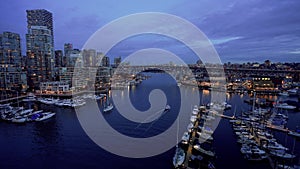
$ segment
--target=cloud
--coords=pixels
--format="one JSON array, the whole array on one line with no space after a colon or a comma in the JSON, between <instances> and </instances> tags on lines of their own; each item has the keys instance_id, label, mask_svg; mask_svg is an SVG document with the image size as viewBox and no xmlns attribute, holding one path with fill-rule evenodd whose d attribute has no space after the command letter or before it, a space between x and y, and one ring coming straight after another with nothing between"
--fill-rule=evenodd
<instances>
[{"instance_id":1,"label":"cloud","mask_svg":"<svg viewBox=\"0 0 300 169\"><path fill-rule=\"evenodd\" d=\"M236 40L241 39L243 38L241 37L223 37L225 38L216 39L212 39L211 42L215 45L217 45L225 43Z\"/></svg>"}]
</instances>

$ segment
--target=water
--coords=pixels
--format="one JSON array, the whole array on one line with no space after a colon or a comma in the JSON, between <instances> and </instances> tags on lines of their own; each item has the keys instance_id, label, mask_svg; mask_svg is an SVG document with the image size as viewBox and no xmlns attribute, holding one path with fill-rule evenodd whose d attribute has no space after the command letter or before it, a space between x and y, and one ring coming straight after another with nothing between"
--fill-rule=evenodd
<instances>
[{"instance_id":1,"label":"water","mask_svg":"<svg viewBox=\"0 0 300 169\"><path fill-rule=\"evenodd\" d=\"M57 113L54 118L44 122L38 122L22 124L14 124L0 121L0 168L29 168L34 169L47 168L51 169L60 168L67 168L78 169L85 168L122 169L126 168L135 169L151 169L155 168L160 169L168 169L173 167L172 160L175 150L174 148L160 155L153 157L140 159L136 159L121 157L110 153L96 145L85 133L78 122L75 112L69 108L62 108L51 105L32 104L24 104L24 106L53 111ZM155 74L151 73L152 78L145 80L139 85L131 89L132 92L130 96L131 100L134 104L135 108L141 111L148 109L150 105L148 101L148 95L151 90L155 88L159 88L165 91L168 101L172 108L172 112L164 115L158 120L153 123L141 125L137 128L138 124L129 121L125 119L115 110L104 115L105 119L117 130L123 134L136 137L147 137L156 135L166 130L174 121L178 112L180 100L180 94L173 80L168 76L160 73ZM265 169L270 168L268 162L249 162L244 160L240 152L240 147L236 142L236 138L234 135L228 120L222 119L214 134L215 139L213 146L217 154L216 167L220 169L225 168L250 168ZM241 110L247 110L251 107L242 101L248 98L248 95L228 95L228 102L233 105L232 109L224 112L231 116L236 106L237 115ZM274 132L280 143L292 149L294 139L282 133ZM289 120L288 127L294 129L296 125L300 123L300 112L289 112ZM207 103L210 99L209 94L206 90L199 97L203 98L203 103ZM299 161L300 143L297 139L295 146L295 152L298 156L295 162ZM102 107L101 102L98 107Z\"/></svg>"}]
</instances>

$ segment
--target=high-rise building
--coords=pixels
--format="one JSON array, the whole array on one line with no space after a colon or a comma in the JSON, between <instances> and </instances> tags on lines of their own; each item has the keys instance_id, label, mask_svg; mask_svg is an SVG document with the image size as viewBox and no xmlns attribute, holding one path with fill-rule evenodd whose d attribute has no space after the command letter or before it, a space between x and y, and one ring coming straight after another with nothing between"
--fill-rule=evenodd
<instances>
[{"instance_id":1,"label":"high-rise building","mask_svg":"<svg viewBox=\"0 0 300 169\"><path fill-rule=\"evenodd\" d=\"M96 64L96 50L92 49L87 49L89 50L84 49L82 52L82 54L84 66L88 67L95 66Z\"/></svg>"},{"instance_id":2,"label":"high-rise building","mask_svg":"<svg viewBox=\"0 0 300 169\"><path fill-rule=\"evenodd\" d=\"M53 18L52 13L44 9L36 9L34 10L26 10L27 16L27 28L28 30L31 29L31 26L45 26L51 31L52 41L52 45L54 45L54 41L53 26Z\"/></svg>"},{"instance_id":3,"label":"high-rise building","mask_svg":"<svg viewBox=\"0 0 300 169\"><path fill-rule=\"evenodd\" d=\"M25 82L23 81L25 72L22 71L21 62L22 60L20 42L20 35L16 33L8 32L3 32L3 34L0 34L0 89L3 90L17 90L19 91L26 88L26 79Z\"/></svg>"},{"instance_id":4,"label":"high-rise building","mask_svg":"<svg viewBox=\"0 0 300 169\"><path fill-rule=\"evenodd\" d=\"M70 43L65 43L64 46L64 56L68 57L71 53L73 49L73 45Z\"/></svg>"},{"instance_id":5,"label":"high-rise building","mask_svg":"<svg viewBox=\"0 0 300 169\"><path fill-rule=\"evenodd\" d=\"M119 56L120 57L115 57L114 60L114 66L117 67L118 67L121 62L121 57Z\"/></svg>"},{"instance_id":6,"label":"high-rise building","mask_svg":"<svg viewBox=\"0 0 300 169\"><path fill-rule=\"evenodd\" d=\"M62 50L55 50L55 67L62 67L63 59L63 54Z\"/></svg>"},{"instance_id":7,"label":"high-rise building","mask_svg":"<svg viewBox=\"0 0 300 169\"><path fill-rule=\"evenodd\" d=\"M110 65L110 58L106 56L103 56L101 64L103 67L109 67Z\"/></svg>"},{"instance_id":8,"label":"high-rise building","mask_svg":"<svg viewBox=\"0 0 300 169\"><path fill-rule=\"evenodd\" d=\"M26 34L27 60L28 66L27 70L28 76L28 83L31 88L39 88L39 84L40 82L52 80L55 74L54 69L54 45L53 24L53 20L52 13L44 9L36 9L34 10L26 10L27 16L27 23L28 33Z\"/></svg>"},{"instance_id":9,"label":"high-rise building","mask_svg":"<svg viewBox=\"0 0 300 169\"><path fill-rule=\"evenodd\" d=\"M49 29L45 26L31 26L26 35L27 57L28 68L27 68L29 80L28 81L28 85L32 88L38 88L40 82L48 81L53 79L54 73L54 63L52 39L51 30Z\"/></svg>"}]
</instances>

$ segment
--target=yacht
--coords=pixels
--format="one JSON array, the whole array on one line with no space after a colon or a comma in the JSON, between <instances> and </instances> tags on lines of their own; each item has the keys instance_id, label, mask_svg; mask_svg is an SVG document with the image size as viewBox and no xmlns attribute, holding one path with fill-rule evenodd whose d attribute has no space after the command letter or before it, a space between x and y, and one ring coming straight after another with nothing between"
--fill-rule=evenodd
<instances>
[{"instance_id":1,"label":"yacht","mask_svg":"<svg viewBox=\"0 0 300 169\"><path fill-rule=\"evenodd\" d=\"M289 131L289 133L288 134L292 136L299 137L300 139L300 129L295 130L297 131Z\"/></svg>"},{"instance_id":2,"label":"yacht","mask_svg":"<svg viewBox=\"0 0 300 169\"><path fill-rule=\"evenodd\" d=\"M296 157L295 155L287 153L285 150L273 150L275 151L270 151L270 154L274 156L286 159L292 159Z\"/></svg>"},{"instance_id":3,"label":"yacht","mask_svg":"<svg viewBox=\"0 0 300 169\"><path fill-rule=\"evenodd\" d=\"M275 141L271 141L268 143L263 145L264 148L271 150L287 150L289 149L285 147Z\"/></svg>"},{"instance_id":4,"label":"yacht","mask_svg":"<svg viewBox=\"0 0 300 169\"><path fill-rule=\"evenodd\" d=\"M176 150L175 154L173 158L173 164L175 168L177 168L183 164L185 160L185 154L184 150L179 147L177 147Z\"/></svg>"},{"instance_id":5,"label":"yacht","mask_svg":"<svg viewBox=\"0 0 300 169\"><path fill-rule=\"evenodd\" d=\"M242 154L254 154L265 155L266 153L265 151L260 149L256 146L250 146L246 144L243 144L240 150Z\"/></svg>"},{"instance_id":6,"label":"yacht","mask_svg":"<svg viewBox=\"0 0 300 169\"><path fill-rule=\"evenodd\" d=\"M182 137L182 144L188 144L190 137L189 133L187 132L185 132Z\"/></svg>"},{"instance_id":7,"label":"yacht","mask_svg":"<svg viewBox=\"0 0 300 169\"><path fill-rule=\"evenodd\" d=\"M22 117L15 117L17 118L12 118L11 122L16 123L22 123L26 122L26 118Z\"/></svg>"},{"instance_id":8,"label":"yacht","mask_svg":"<svg viewBox=\"0 0 300 169\"><path fill-rule=\"evenodd\" d=\"M277 103L277 105L276 103L274 107L276 108L287 109L292 110L296 108L295 106L289 105L286 103Z\"/></svg>"},{"instance_id":9,"label":"yacht","mask_svg":"<svg viewBox=\"0 0 300 169\"><path fill-rule=\"evenodd\" d=\"M114 107L111 103L109 105L105 106L103 110L104 112L108 112L112 110Z\"/></svg>"},{"instance_id":10,"label":"yacht","mask_svg":"<svg viewBox=\"0 0 300 169\"><path fill-rule=\"evenodd\" d=\"M213 157L215 156L215 153L211 151L203 149L199 144L197 144L193 146L193 148L206 155Z\"/></svg>"},{"instance_id":11,"label":"yacht","mask_svg":"<svg viewBox=\"0 0 300 169\"><path fill-rule=\"evenodd\" d=\"M26 98L22 99L23 102L27 102L36 101L36 97L34 96L27 96Z\"/></svg>"},{"instance_id":12,"label":"yacht","mask_svg":"<svg viewBox=\"0 0 300 169\"><path fill-rule=\"evenodd\" d=\"M34 120L37 121L43 121L48 119L54 116L56 113L48 112L43 112L45 113L41 113L41 115L36 119Z\"/></svg>"},{"instance_id":13,"label":"yacht","mask_svg":"<svg viewBox=\"0 0 300 169\"><path fill-rule=\"evenodd\" d=\"M169 111L171 109L170 105L166 105L164 112L165 111Z\"/></svg>"}]
</instances>

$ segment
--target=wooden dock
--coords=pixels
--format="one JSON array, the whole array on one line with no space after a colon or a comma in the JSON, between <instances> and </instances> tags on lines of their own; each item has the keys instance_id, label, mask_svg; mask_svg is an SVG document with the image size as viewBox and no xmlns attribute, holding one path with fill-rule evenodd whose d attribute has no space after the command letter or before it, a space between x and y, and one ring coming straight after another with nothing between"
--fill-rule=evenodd
<instances>
[{"instance_id":1,"label":"wooden dock","mask_svg":"<svg viewBox=\"0 0 300 169\"><path fill-rule=\"evenodd\" d=\"M289 132L291 131L287 128L284 128L282 127L269 124L269 125L266 126L267 128L280 131L283 132Z\"/></svg>"}]
</instances>

